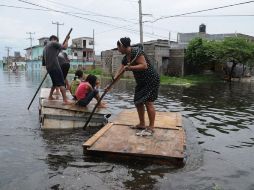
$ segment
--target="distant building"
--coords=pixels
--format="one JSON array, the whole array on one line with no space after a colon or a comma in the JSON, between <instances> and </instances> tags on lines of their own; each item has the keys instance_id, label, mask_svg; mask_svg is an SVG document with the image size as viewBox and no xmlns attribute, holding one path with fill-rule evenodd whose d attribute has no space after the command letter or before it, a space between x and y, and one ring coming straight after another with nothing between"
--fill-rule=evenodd
<instances>
[{"instance_id":1,"label":"distant building","mask_svg":"<svg viewBox=\"0 0 254 190\"><path fill-rule=\"evenodd\" d=\"M21 56L20 52L14 52L14 57L18 57L16 58L20 57L21 57Z\"/></svg>"},{"instance_id":2,"label":"distant building","mask_svg":"<svg viewBox=\"0 0 254 190\"><path fill-rule=\"evenodd\" d=\"M206 26L205 24L201 24L199 27L199 32L185 33L178 33L177 40L178 42L176 47L188 48L187 47L189 43L189 42L195 38L199 37L203 39L209 40L210 41L214 40L217 41L221 41L228 37L242 37L247 39L253 42L254 42L254 37L245 34L237 33L232 33L214 34L208 34L206 31Z\"/></svg>"},{"instance_id":3,"label":"distant building","mask_svg":"<svg viewBox=\"0 0 254 190\"><path fill-rule=\"evenodd\" d=\"M167 70L168 66L170 63L170 47L169 42L168 40L164 40L158 39L159 40L154 40L146 42L144 42L144 50L146 53L153 66L158 72L158 73L163 75L167 74ZM102 64L103 69L106 74L112 74L116 73L116 72L121 65L121 63L123 56L121 53L120 54L116 48L115 49L103 51L101 54L101 58ZM133 73L129 72L127 72L123 75L126 77L131 77ZM141 45L139 44L135 44L131 46L134 47ZM170 44L174 44L176 42L170 42Z\"/></svg>"},{"instance_id":4,"label":"distant building","mask_svg":"<svg viewBox=\"0 0 254 190\"><path fill-rule=\"evenodd\" d=\"M199 27L199 31L198 32L186 33L178 33L177 39L177 43L173 44L171 47L171 56L170 65L178 66L176 65L182 65L182 72L177 72L180 73L187 74L191 71L185 66L185 58L184 60L185 55L185 51L187 48L189 43L194 39L199 37L200 38L205 39L209 41L223 41L225 38L230 37L242 37L253 42L254 42L254 36L252 36L240 33L233 33L213 34L208 34L206 31L206 25L202 23ZM175 74L170 71L172 71L169 67L169 74ZM221 70L221 67L217 69Z\"/></svg>"},{"instance_id":5,"label":"distant building","mask_svg":"<svg viewBox=\"0 0 254 190\"><path fill-rule=\"evenodd\" d=\"M23 69L25 69L25 57L22 57L20 53L21 52L16 52L18 51L14 52L14 56L4 57L3 58L2 65L3 69L12 69L15 64L17 66L15 66L16 68L19 67Z\"/></svg>"},{"instance_id":6,"label":"distant building","mask_svg":"<svg viewBox=\"0 0 254 190\"><path fill-rule=\"evenodd\" d=\"M73 66L74 69L82 67L85 69L87 67L91 67L94 63L95 59L94 61L93 40L93 38L87 37L82 37L78 38L72 39L72 44L69 48L68 54Z\"/></svg>"},{"instance_id":7,"label":"distant building","mask_svg":"<svg viewBox=\"0 0 254 190\"><path fill-rule=\"evenodd\" d=\"M82 38L77 38L72 40L72 44L65 51L69 57L70 61L71 68L76 69L78 68L83 69L91 68L92 67L94 62L92 61L94 60L93 55L93 39L88 37L80 37ZM41 70L43 50L45 45L49 40L49 38L45 37L43 37L37 40L39 40L39 45L34 45L36 46L26 48L26 57L27 69L28 71L37 70Z\"/></svg>"},{"instance_id":8,"label":"distant building","mask_svg":"<svg viewBox=\"0 0 254 190\"><path fill-rule=\"evenodd\" d=\"M26 50L26 64L27 68L25 68L29 71L32 71L41 70L42 60L43 48L45 47L42 45L38 45L24 49Z\"/></svg>"},{"instance_id":9,"label":"distant building","mask_svg":"<svg viewBox=\"0 0 254 190\"><path fill-rule=\"evenodd\" d=\"M239 33L215 34L206 34L206 25L200 24L198 32L188 33L178 33L177 40L176 42L174 41L164 40L160 39L146 42L144 42L144 51L148 56L151 62L160 75L181 76L186 75L185 64L185 52L189 42L195 38L200 37L204 39L211 40L216 40L220 41L225 39L227 37L236 37L234 36L243 37L254 42L254 37L247 35ZM121 65L121 61L123 56L118 52L116 48L110 50L102 51L101 54L102 67L106 74L113 74L117 71L119 66ZM126 77L131 77L132 73L127 71L125 74ZM136 44L132 46L136 46L140 44Z\"/></svg>"},{"instance_id":10,"label":"distant building","mask_svg":"<svg viewBox=\"0 0 254 190\"><path fill-rule=\"evenodd\" d=\"M3 69L3 60L0 60L0 69Z\"/></svg>"},{"instance_id":11,"label":"distant building","mask_svg":"<svg viewBox=\"0 0 254 190\"><path fill-rule=\"evenodd\" d=\"M81 37L79 38L73 39L72 42L71 48L73 52L73 59L76 59L80 61L93 61L94 57L92 56L94 55L93 48L93 38L85 37Z\"/></svg>"}]
</instances>

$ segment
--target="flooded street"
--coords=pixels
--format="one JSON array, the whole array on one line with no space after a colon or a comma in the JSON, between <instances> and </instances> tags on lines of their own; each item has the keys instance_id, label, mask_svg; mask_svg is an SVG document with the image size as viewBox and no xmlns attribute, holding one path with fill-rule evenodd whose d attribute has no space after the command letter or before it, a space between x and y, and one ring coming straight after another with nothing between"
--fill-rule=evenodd
<instances>
[{"instance_id":1,"label":"flooded street","mask_svg":"<svg viewBox=\"0 0 254 190\"><path fill-rule=\"evenodd\" d=\"M186 131L187 140L186 163L183 168L177 168L173 166L157 165L143 162L109 161L102 158L95 158L84 155L82 145L97 129L85 131L81 130L62 130L42 131L39 124L38 113L38 95L28 112L27 108L42 78L39 73L14 72L5 72L0 69L0 162L0 190L64 189L68 190L85 189L116 189L149 189L208 190L212 189L221 190L254 190L254 166L252 158L254 154L254 83L229 83L206 84L190 87L171 86L165 85L161 86L158 100L155 104L158 111L182 112L183 118L183 126ZM123 80L115 86L112 92L106 95L105 100L112 114L112 118L123 109L134 108L132 100L134 83L128 80ZM49 77L43 86L50 87ZM106 85L107 81L103 80L102 86Z\"/></svg>"}]
</instances>

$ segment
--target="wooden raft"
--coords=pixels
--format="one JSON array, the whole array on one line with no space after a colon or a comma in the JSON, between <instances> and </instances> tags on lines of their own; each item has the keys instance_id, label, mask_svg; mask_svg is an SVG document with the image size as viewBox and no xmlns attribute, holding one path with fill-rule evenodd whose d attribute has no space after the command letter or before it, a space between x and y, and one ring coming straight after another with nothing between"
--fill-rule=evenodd
<instances>
[{"instance_id":1,"label":"wooden raft","mask_svg":"<svg viewBox=\"0 0 254 190\"><path fill-rule=\"evenodd\" d=\"M70 105L63 105L61 94L60 96L54 95L54 98L59 98L56 100L46 100L49 93L50 88L42 88L39 101L39 112L42 129L64 129L79 128L83 127L86 121L93 109L95 105L96 101L92 101L88 106L84 107L75 105L75 103ZM98 108L93 116L89 125L92 126L103 126L108 121L104 116L111 113L105 108ZM71 99L70 91L67 91L67 96Z\"/></svg>"},{"instance_id":2,"label":"wooden raft","mask_svg":"<svg viewBox=\"0 0 254 190\"><path fill-rule=\"evenodd\" d=\"M145 137L141 137L136 135L137 130L129 128L131 125L135 125L139 123L138 116L136 110L125 110L118 115L117 115L116 119L109 123L83 144L84 149L87 153L91 153L102 154L116 157L116 155L125 157L130 158L148 158L153 161L172 162L172 161L183 162L184 157L185 143L185 132L182 126L182 118L180 113L172 112L156 112L155 129L153 136ZM146 123L148 123L147 113L146 115Z\"/></svg>"}]
</instances>

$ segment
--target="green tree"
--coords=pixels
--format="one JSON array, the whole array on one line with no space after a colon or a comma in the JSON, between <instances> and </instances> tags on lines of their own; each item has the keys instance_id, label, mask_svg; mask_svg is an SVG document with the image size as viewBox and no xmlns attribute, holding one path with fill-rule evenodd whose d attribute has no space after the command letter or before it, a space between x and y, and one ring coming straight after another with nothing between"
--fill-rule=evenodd
<instances>
[{"instance_id":1,"label":"green tree","mask_svg":"<svg viewBox=\"0 0 254 190\"><path fill-rule=\"evenodd\" d=\"M204 65L206 59L204 51L203 42L202 38L194 38L189 44L185 54L186 58L188 64L194 66L192 67L198 68L203 65Z\"/></svg>"},{"instance_id":2,"label":"green tree","mask_svg":"<svg viewBox=\"0 0 254 190\"><path fill-rule=\"evenodd\" d=\"M186 55L187 64L194 68L197 73L198 71L198 73L204 69L213 69L215 65L215 64L219 63L219 60L221 59L218 58L220 54L221 44L220 42L212 41L205 40L201 38L195 38L190 42L186 51Z\"/></svg>"},{"instance_id":3,"label":"green tree","mask_svg":"<svg viewBox=\"0 0 254 190\"><path fill-rule=\"evenodd\" d=\"M254 48L253 43L244 38L234 37L228 37L230 38L225 38L223 42L222 43L222 47L220 53L220 59L225 62L231 62L232 64L232 68L231 66L229 77L229 81L231 81L232 75L235 68L237 64L241 64L246 65L249 63L251 66L252 64L251 60L253 59L254 55Z\"/></svg>"},{"instance_id":4,"label":"green tree","mask_svg":"<svg viewBox=\"0 0 254 190\"><path fill-rule=\"evenodd\" d=\"M211 41L205 40L201 38L196 38L191 41L186 51L186 60L189 65L193 66L196 70L200 72L205 68L213 68L217 64L226 64L227 62L231 62L232 66L229 73L229 79L231 82L232 75L237 64L243 64L243 67L248 66L253 69L254 65L254 43L247 40L248 39L237 37L229 37L221 41Z\"/></svg>"}]
</instances>

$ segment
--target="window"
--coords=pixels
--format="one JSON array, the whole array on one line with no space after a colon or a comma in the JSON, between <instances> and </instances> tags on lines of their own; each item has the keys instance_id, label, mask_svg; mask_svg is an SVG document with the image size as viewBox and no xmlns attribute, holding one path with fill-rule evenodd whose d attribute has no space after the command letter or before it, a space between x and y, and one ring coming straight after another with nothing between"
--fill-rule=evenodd
<instances>
[{"instance_id":1,"label":"window","mask_svg":"<svg viewBox=\"0 0 254 190\"><path fill-rule=\"evenodd\" d=\"M87 57L85 56L87 55L85 51L83 53L83 57Z\"/></svg>"},{"instance_id":2,"label":"window","mask_svg":"<svg viewBox=\"0 0 254 190\"><path fill-rule=\"evenodd\" d=\"M90 40L89 43L89 45L93 45L94 44L93 40Z\"/></svg>"},{"instance_id":3,"label":"window","mask_svg":"<svg viewBox=\"0 0 254 190\"><path fill-rule=\"evenodd\" d=\"M86 40L83 40L83 48L86 48Z\"/></svg>"},{"instance_id":4,"label":"window","mask_svg":"<svg viewBox=\"0 0 254 190\"><path fill-rule=\"evenodd\" d=\"M74 56L78 56L77 52L74 52Z\"/></svg>"}]
</instances>

